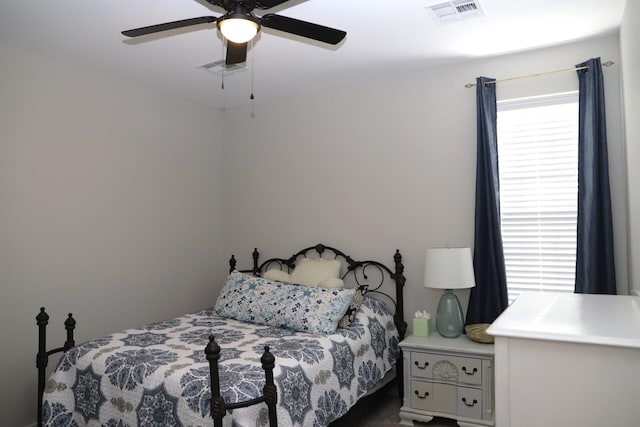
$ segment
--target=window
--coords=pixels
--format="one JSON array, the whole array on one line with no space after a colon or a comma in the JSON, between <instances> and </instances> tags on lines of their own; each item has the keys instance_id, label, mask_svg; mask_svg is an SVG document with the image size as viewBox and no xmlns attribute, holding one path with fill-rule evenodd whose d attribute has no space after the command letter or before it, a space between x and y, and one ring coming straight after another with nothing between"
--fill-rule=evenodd
<instances>
[{"instance_id":1,"label":"window","mask_svg":"<svg viewBox=\"0 0 640 427\"><path fill-rule=\"evenodd\" d=\"M572 92L555 95L498 102L497 128L498 132L498 161L499 167L501 223L509 300L510 304L521 292L534 291L574 291L576 246L577 212L578 114L578 92Z\"/></svg>"}]
</instances>

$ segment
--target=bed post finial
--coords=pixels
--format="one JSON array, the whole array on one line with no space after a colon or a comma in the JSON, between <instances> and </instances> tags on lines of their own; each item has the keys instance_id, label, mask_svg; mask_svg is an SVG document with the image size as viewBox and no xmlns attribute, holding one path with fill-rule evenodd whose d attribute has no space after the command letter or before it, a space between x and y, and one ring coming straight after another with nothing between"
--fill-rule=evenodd
<instances>
[{"instance_id":1,"label":"bed post finial","mask_svg":"<svg viewBox=\"0 0 640 427\"><path fill-rule=\"evenodd\" d=\"M74 330L76 325L76 321L73 317L72 313L69 313L67 318L64 323L67 334L67 339L64 344L63 350L65 352L75 346L74 335Z\"/></svg>"},{"instance_id":2,"label":"bed post finial","mask_svg":"<svg viewBox=\"0 0 640 427\"><path fill-rule=\"evenodd\" d=\"M220 389L218 365L218 361L220 357L221 347L215 342L214 335L209 335L209 342L205 348L206 359L208 360L210 369L211 389L210 414L214 421L214 427L222 427L222 420L226 413L225 402L220 393Z\"/></svg>"},{"instance_id":3,"label":"bed post finial","mask_svg":"<svg viewBox=\"0 0 640 427\"><path fill-rule=\"evenodd\" d=\"M276 410L277 398L277 390L274 382L273 371L275 364L275 357L269 350L269 346L264 346L264 352L261 358L262 367L265 372L265 385L263 388L263 395L265 399L265 402L268 408L269 420L269 425L272 427L277 427L277 414Z\"/></svg>"},{"instance_id":4,"label":"bed post finial","mask_svg":"<svg viewBox=\"0 0 640 427\"><path fill-rule=\"evenodd\" d=\"M229 262L230 268L229 273L233 272L236 268L236 260L234 255L232 253L230 260L229 258Z\"/></svg>"},{"instance_id":5,"label":"bed post finial","mask_svg":"<svg viewBox=\"0 0 640 427\"><path fill-rule=\"evenodd\" d=\"M36 317L37 323L39 327L41 324L42 323L46 324L48 322L49 318L49 317L45 310L45 307L41 307L40 310L39 314Z\"/></svg>"},{"instance_id":6,"label":"bed post finial","mask_svg":"<svg viewBox=\"0 0 640 427\"><path fill-rule=\"evenodd\" d=\"M254 275L258 275L260 272L259 265L258 267L259 253L256 247L254 250L252 254L253 262L253 273Z\"/></svg>"}]
</instances>

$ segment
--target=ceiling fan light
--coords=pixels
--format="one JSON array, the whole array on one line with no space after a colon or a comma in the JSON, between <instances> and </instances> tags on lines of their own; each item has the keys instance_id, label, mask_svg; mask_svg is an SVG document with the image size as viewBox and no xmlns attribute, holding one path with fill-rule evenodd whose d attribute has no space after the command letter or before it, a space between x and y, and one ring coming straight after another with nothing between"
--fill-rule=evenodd
<instances>
[{"instance_id":1,"label":"ceiling fan light","mask_svg":"<svg viewBox=\"0 0 640 427\"><path fill-rule=\"evenodd\" d=\"M226 39L235 43L246 43L255 37L259 29L259 24L256 22L245 17L241 18L235 18L234 17L223 19L218 21L218 28Z\"/></svg>"}]
</instances>

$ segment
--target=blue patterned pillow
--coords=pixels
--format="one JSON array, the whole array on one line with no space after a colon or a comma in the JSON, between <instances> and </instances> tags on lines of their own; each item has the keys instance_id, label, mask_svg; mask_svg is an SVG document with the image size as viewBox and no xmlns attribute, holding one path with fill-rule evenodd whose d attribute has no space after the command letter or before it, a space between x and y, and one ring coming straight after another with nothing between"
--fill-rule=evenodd
<instances>
[{"instance_id":1,"label":"blue patterned pillow","mask_svg":"<svg viewBox=\"0 0 640 427\"><path fill-rule=\"evenodd\" d=\"M354 289L310 287L286 284L257 277L234 271L229 276L216 302L214 309L215 313L221 316L247 322L291 329L297 331L315 334L327 334L334 333L340 320L345 313L355 293Z\"/></svg>"}]
</instances>

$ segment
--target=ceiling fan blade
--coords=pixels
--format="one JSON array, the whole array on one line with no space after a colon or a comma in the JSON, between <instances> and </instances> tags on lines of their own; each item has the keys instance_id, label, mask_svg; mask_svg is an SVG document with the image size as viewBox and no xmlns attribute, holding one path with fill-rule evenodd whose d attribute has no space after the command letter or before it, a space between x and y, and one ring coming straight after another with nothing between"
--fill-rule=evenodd
<instances>
[{"instance_id":1,"label":"ceiling fan blade","mask_svg":"<svg viewBox=\"0 0 640 427\"><path fill-rule=\"evenodd\" d=\"M255 8L260 9L267 9L272 8L281 4L284 3L290 0L257 0L255 3Z\"/></svg>"},{"instance_id":2,"label":"ceiling fan blade","mask_svg":"<svg viewBox=\"0 0 640 427\"><path fill-rule=\"evenodd\" d=\"M335 29L312 23L275 14L267 14L261 17L261 25L265 27L271 28L300 36L330 44L335 45L342 41L346 35L345 31Z\"/></svg>"},{"instance_id":3,"label":"ceiling fan blade","mask_svg":"<svg viewBox=\"0 0 640 427\"><path fill-rule=\"evenodd\" d=\"M224 0L205 0L209 3L216 6L224 8L226 11L225 3L228 3Z\"/></svg>"},{"instance_id":4,"label":"ceiling fan blade","mask_svg":"<svg viewBox=\"0 0 640 427\"><path fill-rule=\"evenodd\" d=\"M180 28L199 24L216 22L218 18L211 16L202 16L204 17L193 18L160 24L144 27L123 31L122 34L128 37L136 37L151 34L158 32Z\"/></svg>"},{"instance_id":5,"label":"ceiling fan blade","mask_svg":"<svg viewBox=\"0 0 640 427\"><path fill-rule=\"evenodd\" d=\"M247 53L247 43L235 43L227 40L227 44L226 59L225 61L226 65L230 65L245 62Z\"/></svg>"}]
</instances>

